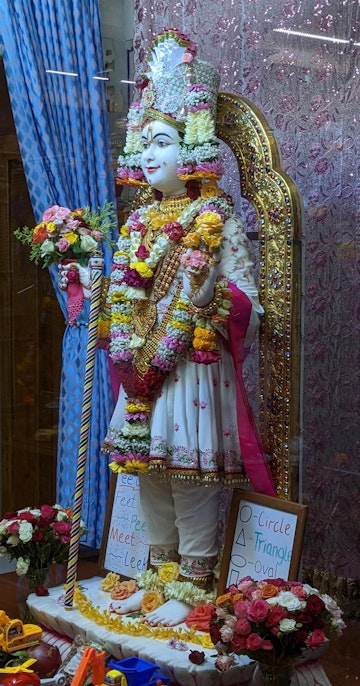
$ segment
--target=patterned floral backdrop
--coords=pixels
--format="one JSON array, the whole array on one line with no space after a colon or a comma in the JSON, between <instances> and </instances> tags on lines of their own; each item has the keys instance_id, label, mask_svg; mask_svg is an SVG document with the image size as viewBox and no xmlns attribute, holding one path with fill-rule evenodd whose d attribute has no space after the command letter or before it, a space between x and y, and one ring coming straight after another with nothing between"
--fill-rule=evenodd
<instances>
[{"instance_id":1,"label":"patterned floral backdrop","mask_svg":"<svg viewBox=\"0 0 360 686\"><path fill-rule=\"evenodd\" d=\"M199 56L217 65L222 77L221 89L243 94L262 110L275 134L281 153L283 167L298 185L303 205L304 278L303 413L301 480L303 502L310 505L304 549L304 572L311 581L341 595L351 613L359 607L360 551L360 466L358 421L359 413L359 335L360 321L359 288L359 226L360 222L359 185L359 73L360 25L358 0L182 0L159 0L145 3L141 0L135 0L135 50L137 75L141 72L145 52L153 37L164 28L175 27L190 34L197 43Z\"/></svg>"}]
</instances>

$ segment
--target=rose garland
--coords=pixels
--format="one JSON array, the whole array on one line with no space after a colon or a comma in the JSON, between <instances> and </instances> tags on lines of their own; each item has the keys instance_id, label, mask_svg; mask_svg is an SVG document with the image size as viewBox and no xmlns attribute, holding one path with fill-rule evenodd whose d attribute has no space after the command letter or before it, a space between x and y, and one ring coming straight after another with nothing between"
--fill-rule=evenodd
<instances>
[{"instance_id":1,"label":"rose garland","mask_svg":"<svg viewBox=\"0 0 360 686\"><path fill-rule=\"evenodd\" d=\"M116 449L113 443L113 436L110 429L103 448L111 455L110 467L114 472L133 471L147 472L150 446L150 419L154 397L162 386L166 377L191 348L193 360L202 363L211 363L219 359L219 353L216 349L216 328L227 319L231 305L231 294L225 282L217 282L214 299L208 308L196 308L181 287L174 299L165 332L158 342L153 356L144 375L140 377L137 373L134 363L136 352L146 344L145 336L139 336L133 329L133 302L146 300L148 291L154 284L155 273L161 259L180 241L187 248L197 248L210 255L220 249L223 225L232 213L232 209L225 197L215 195L209 198L200 197L185 207L179 216L177 211L168 212L165 223L160 201L156 201L150 206L135 211L121 228L117 248L113 260L113 267L107 301L110 312L110 356L119 369L128 399L126 408L125 422L116 440ZM145 245L149 229L152 233L161 230L152 245Z\"/></svg>"}]
</instances>

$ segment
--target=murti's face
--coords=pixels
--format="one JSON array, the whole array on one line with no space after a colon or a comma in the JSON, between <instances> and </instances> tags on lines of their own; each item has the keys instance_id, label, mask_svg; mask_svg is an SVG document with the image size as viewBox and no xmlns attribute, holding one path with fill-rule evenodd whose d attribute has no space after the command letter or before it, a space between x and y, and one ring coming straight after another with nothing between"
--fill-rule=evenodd
<instances>
[{"instance_id":1,"label":"murti's face","mask_svg":"<svg viewBox=\"0 0 360 686\"><path fill-rule=\"evenodd\" d=\"M151 121L144 126L142 133L143 147L144 147L141 158L143 172L148 183L156 189L162 192L165 196L183 194L186 190L185 182L180 179L177 175L177 160L178 146L181 139L177 129L161 121Z\"/></svg>"}]
</instances>

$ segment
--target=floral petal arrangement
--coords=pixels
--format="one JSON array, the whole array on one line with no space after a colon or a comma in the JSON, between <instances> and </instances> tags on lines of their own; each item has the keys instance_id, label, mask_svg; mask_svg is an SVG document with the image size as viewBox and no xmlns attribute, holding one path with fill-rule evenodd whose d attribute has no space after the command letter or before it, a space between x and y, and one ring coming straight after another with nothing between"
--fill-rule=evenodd
<instances>
[{"instance_id":1,"label":"floral petal arrangement","mask_svg":"<svg viewBox=\"0 0 360 686\"><path fill-rule=\"evenodd\" d=\"M96 210L91 210L88 206L74 210L56 205L49 207L44 213L41 222L33 228L26 227L15 229L14 234L23 244L30 245L30 260L37 264L41 262L44 268L67 259L75 261L85 267L90 256L98 251L101 240L111 245L111 232L116 226L116 221L113 203L106 202Z\"/></svg>"},{"instance_id":2,"label":"floral petal arrangement","mask_svg":"<svg viewBox=\"0 0 360 686\"><path fill-rule=\"evenodd\" d=\"M342 612L333 599L306 584L280 579L268 579L257 581L245 576L237 585L230 586L225 594L217 598L210 624L210 635L219 654L216 663L217 668L224 671L233 664L233 654L246 655L262 664L277 666L292 662L310 649L316 649L323 645L332 634L340 635L345 625L342 619Z\"/></svg>"},{"instance_id":3,"label":"floral petal arrangement","mask_svg":"<svg viewBox=\"0 0 360 686\"><path fill-rule=\"evenodd\" d=\"M70 509L65 509L58 505L51 506L44 504L37 508L29 507L12 512L6 513L0 522L0 555L8 555L11 560L15 559L17 563L16 572L19 576L36 574L40 570L46 569L53 563L61 564L66 562L68 556L72 523L72 513ZM81 521L80 530L80 536L87 532L85 525Z\"/></svg>"}]
</instances>

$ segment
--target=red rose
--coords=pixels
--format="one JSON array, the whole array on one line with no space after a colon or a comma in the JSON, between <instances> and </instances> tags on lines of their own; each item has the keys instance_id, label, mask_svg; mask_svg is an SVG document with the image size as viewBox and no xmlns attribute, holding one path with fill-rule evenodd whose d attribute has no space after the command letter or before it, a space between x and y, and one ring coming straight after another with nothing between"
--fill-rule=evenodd
<instances>
[{"instance_id":1,"label":"red rose","mask_svg":"<svg viewBox=\"0 0 360 686\"><path fill-rule=\"evenodd\" d=\"M263 640L258 634L252 633L247 637L246 642L246 646L247 650L254 651L260 649Z\"/></svg>"},{"instance_id":2,"label":"red rose","mask_svg":"<svg viewBox=\"0 0 360 686\"><path fill-rule=\"evenodd\" d=\"M35 589L35 594L38 596L47 596L49 595L49 591L43 586L37 586Z\"/></svg>"},{"instance_id":3,"label":"red rose","mask_svg":"<svg viewBox=\"0 0 360 686\"><path fill-rule=\"evenodd\" d=\"M32 514L28 511L20 513L18 518L21 520L27 521L34 525L37 523L37 518Z\"/></svg>"},{"instance_id":4,"label":"red rose","mask_svg":"<svg viewBox=\"0 0 360 686\"><path fill-rule=\"evenodd\" d=\"M302 628L292 634L293 638L295 642L300 644L304 643L308 633L306 629L304 628Z\"/></svg>"},{"instance_id":5,"label":"red rose","mask_svg":"<svg viewBox=\"0 0 360 686\"><path fill-rule=\"evenodd\" d=\"M306 605L306 611L314 615L320 614L320 613L323 609L325 606L323 601L320 597L315 594L313 594L308 597Z\"/></svg>"},{"instance_id":6,"label":"red rose","mask_svg":"<svg viewBox=\"0 0 360 686\"><path fill-rule=\"evenodd\" d=\"M326 638L324 632L320 630L316 629L309 635L309 637L305 640L305 644L312 648L312 649L320 647L324 643Z\"/></svg>"},{"instance_id":7,"label":"red rose","mask_svg":"<svg viewBox=\"0 0 360 686\"><path fill-rule=\"evenodd\" d=\"M44 533L41 531L37 530L33 532L32 540L36 543L41 543L44 539Z\"/></svg>"},{"instance_id":8,"label":"red rose","mask_svg":"<svg viewBox=\"0 0 360 686\"><path fill-rule=\"evenodd\" d=\"M271 609L267 618L265 624L268 627L273 627L278 625L281 620L285 618L289 615L285 609L278 606L276 606L272 608Z\"/></svg>"},{"instance_id":9,"label":"red rose","mask_svg":"<svg viewBox=\"0 0 360 686\"><path fill-rule=\"evenodd\" d=\"M55 520L57 515L58 511L57 509L45 504L40 507L41 516L49 520Z\"/></svg>"},{"instance_id":10,"label":"red rose","mask_svg":"<svg viewBox=\"0 0 360 686\"><path fill-rule=\"evenodd\" d=\"M189 656L189 660L194 664L199 665L203 663L205 659L205 654L206 653L195 650L194 650L190 652Z\"/></svg>"},{"instance_id":11,"label":"red rose","mask_svg":"<svg viewBox=\"0 0 360 686\"><path fill-rule=\"evenodd\" d=\"M233 639L232 642L232 650L236 653L245 650L247 646L247 638L238 634L236 634Z\"/></svg>"},{"instance_id":12,"label":"red rose","mask_svg":"<svg viewBox=\"0 0 360 686\"><path fill-rule=\"evenodd\" d=\"M269 613L270 609L269 605L266 601L259 599L261 600L256 600L250 603L248 609L247 615L250 620L258 623L264 621L267 617Z\"/></svg>"},{"instance_id":13,"label":"red rose","mask_svg":"<svg viewBox=\"0 0 360 686\"><path fill-rule=\"evenodd\" d=\"M176 241L180 239L184 234L183 228L181 224L178 222L169 222L164 225L163 230L168 236L172 241Z\"/></svg>"},{"instance_id":14,"label":"red rose","mask_svg":"<svg viewBox=\"0 0 360 686\"><path fill-rule=\"evenodd\" d=\"M299 612L296 616L296 620L298 624L309 624L311 623L313 619L310 613L305 611L306 612Z\"/></svg>"},{"instance_id":15,"label":"red rose","mask_svg":"<svg viewBox=\"0 0 360 686\"><path fill-rule=\"evenodd\" d=\"M220 631L218 626L212 622L211 623L209 629L210 637L214 645L215 645L221 641Z\"/></svg>"}]
</instances>

